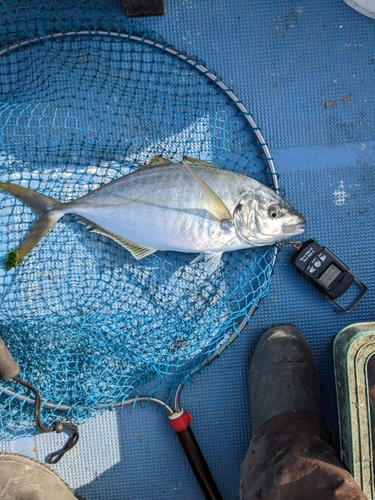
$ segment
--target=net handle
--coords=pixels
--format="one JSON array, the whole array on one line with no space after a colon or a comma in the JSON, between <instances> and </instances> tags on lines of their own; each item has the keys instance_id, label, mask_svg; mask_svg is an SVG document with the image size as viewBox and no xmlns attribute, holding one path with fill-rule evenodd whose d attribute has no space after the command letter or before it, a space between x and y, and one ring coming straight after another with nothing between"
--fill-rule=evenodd
<instances>
[{"instance_id":1,"label":"net handle","mask_svg":"<svg viewBox=\"0 0 375 500\"><path fill-rule=\"evenodd\" d=\"M223 500L217 486L193 432L190 426L190 424L193 420L189 412L182 410L184 411L175 412L169 416L170 424L175 431L200 487L204 495L206 500Z\"/></svg>"}]
</instances>

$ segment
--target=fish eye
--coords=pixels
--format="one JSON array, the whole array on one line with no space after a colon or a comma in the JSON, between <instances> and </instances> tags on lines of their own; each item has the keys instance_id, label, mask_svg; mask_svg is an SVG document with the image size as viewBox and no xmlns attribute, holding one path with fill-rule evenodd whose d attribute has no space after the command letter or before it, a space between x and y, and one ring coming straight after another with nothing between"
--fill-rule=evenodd
<instances>
[{"instance_id":1,"label":"fish eye","mask_svg":"<svg viewBox=\"0 0 375 500\"><path fill-rule=\"evenodd\" d=\"M271 218L276 219L274 218L279 218L282 214L281 209L276 206L272 206L268 208L268 216Z\"/></svg>"}]
</instances>

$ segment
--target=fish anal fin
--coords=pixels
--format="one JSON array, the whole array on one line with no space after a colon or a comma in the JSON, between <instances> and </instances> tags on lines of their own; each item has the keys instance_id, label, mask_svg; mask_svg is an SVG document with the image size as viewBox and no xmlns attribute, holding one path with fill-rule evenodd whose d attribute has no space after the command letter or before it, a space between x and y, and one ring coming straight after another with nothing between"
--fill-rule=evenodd
<instances>
[{"instance_id":1,"label":"fish anal fin","mask_svg":"<svg viewBox=\"0 0 375 500\"><path fill-rule=\"evenodd\" d=\"M116 240L129 251L131 252L135 259L139 260L152 254L156 252L158 250L157 249L150 247L131 242L131 241L123 239L119 240Z\"/></svg>"},{"instance_id":2,"label":"fish anal fin","mask_svg":"<svg viewBox=\"0 0 375 500\"><path fill-rule=\"evenodd\" d=\"M186 167L192 175L199 185L201 189L204 196L205 201L207 210L210 214L214 220L219 221L220 223L224 220L231 220L232 217L228 209L224 203L221 199L201 178L189 165L185 164Z\"/></svg>"},{"instance_id":3,"label":"fish anal fin","mask_svg":"<svg viewBox=\"0 0 375 500\"><path fill-rule=\"evenodd\" d=\"M101 234L112 239L128 250L138 260L143 258L156 252L158 249L152 247L137 243L122 237L118 235L108 231L88 220L81 217L84 223L89 227L90 231L96 233Z\"/></svg>"}]
</instances>

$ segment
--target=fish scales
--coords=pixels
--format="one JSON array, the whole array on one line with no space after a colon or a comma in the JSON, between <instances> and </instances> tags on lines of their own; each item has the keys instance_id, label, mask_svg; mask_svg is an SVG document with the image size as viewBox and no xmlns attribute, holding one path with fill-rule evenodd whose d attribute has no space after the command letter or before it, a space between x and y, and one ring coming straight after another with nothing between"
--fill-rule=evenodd
<instances>
[{"instance_id":1,"label":"fish scales","mask_svg":"<svg viewBox=\"0 0 375 500\"><path fill-rule=\"evenodd\" d=\"M303 232L304 218L293 207L270 188L247 176L215 167L211 164L188 157L176 164L160 157L155 157L150 164L116 180L104 185L80 198L65 204L27 188L8 183L0 183L0 188L16 196L33 208L39 214L34 226L17 254L17 261L21 261L39 242L62 216L69 214L78 215L95 231L110 237L126 247L138 260L158 250L162 250L197 253L205 259L207 272L211 273L219 266L222 252L272 244L280 240Z\"/></svg>"},{"instance_id":2,"label":"fish scales","mask_svg":"<svg viewBox=\"0 0 375 500\"><path fill-rule=\"evenodd\" d=\"M236 237L234 232L224 233L218 224L212 219L207 211L204 198L200 187L183 164L172 164L151 169L140 170L106 185L76 201L65 206L64 213L73 213L81 216L106 229L127 239L163 250L173 250L187 252L200 252L208 247L219 249ZM240 193L246 189L254 189L256 181L221 169L203 168L196 167L195 171L216 193L223 201L228 208L229 212L233 212L236 200L240 199ZM238 243L241 247L246 248L245 244Z\"/></svg>"}]
</instances>

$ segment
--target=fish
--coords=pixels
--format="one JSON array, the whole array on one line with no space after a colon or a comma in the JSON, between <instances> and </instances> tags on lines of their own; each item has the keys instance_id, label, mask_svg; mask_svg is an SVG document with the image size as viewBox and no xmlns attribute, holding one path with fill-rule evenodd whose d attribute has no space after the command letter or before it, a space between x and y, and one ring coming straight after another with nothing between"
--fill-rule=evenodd
<instances>
[{"instance_id":1,"label":"fish","mask_svg":"<svg viewBox=\"0 0 375 500\"><path fill-rule=\"evenodd\" d=\"M18 198L37 212L36 222L20 248L14 255L14 265L18 265L29 254L60 219L67 214L75 214L94 232L107 236L126 248L137 259L141 259L158 251L174 251L200 254L192 261L192 264L204 259L206 272L211 275L218 267L224 252L274 244L285 238L291 238L303 232L306 222L303 216L271 188L246 175L219 168L211 163L187 156L177 163L159 156L155 156L147 165L108 183L75 200L64 203L31 189L12 183L0 182L0 189Z\"/></svg>"}]
</instances>

